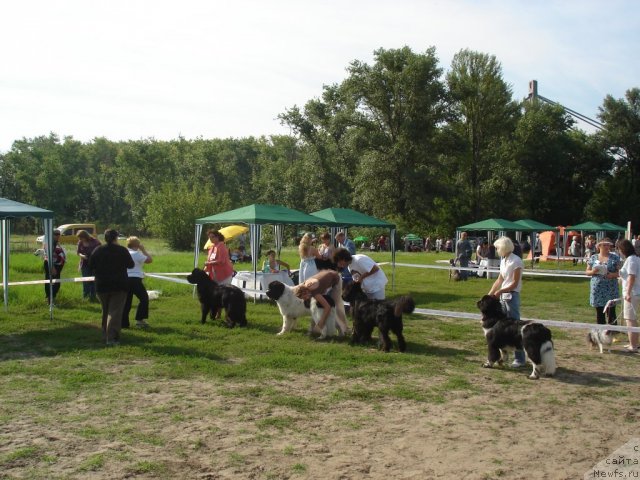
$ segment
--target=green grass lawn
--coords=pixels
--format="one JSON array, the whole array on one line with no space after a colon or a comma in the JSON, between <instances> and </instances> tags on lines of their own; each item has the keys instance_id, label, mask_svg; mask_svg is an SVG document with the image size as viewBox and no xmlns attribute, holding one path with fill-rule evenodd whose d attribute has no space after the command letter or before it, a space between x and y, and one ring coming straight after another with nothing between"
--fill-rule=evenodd
<instances>
[{"instance_id":1,"label":"green grass lawn","mask_svg":"<svg viewBox=\"0 0 640 480\"><path fill-rule=\"evenodd\" d=\"M92 425L89 411L61 415L48 413L62 411L68 402L87 401L97 416L119 415L121 399L136 395L148 398L167 393L156 382L175 383L196 381L214 385L227 385L224 396L254 399L267 406L283 406L300 414L339 405L347 399L372 404L390 399L442 404L456 391L473 396L478 388L473 380L486 347L476 322L409 315L405 321L408 354L384 354L368 347L352 347L342 338L319 343L306 336L306 318L293 333L280 337L281 318L276 306L268 302L248 303L248 329L226 329L221 322L199 324L199 305L190 286L148 278L145 282L147 289L161 290L160 298L151 302L149 330L125 329L119 348L105 348L101 340L99 305L82 300L81 284L63 284L56 302L54 321L50 321L42 285L10 287L9 308L0 312L0 424L14 424L25 417L40 425L65 425L74 435L92 442L122 441L126 444L162 445L170 441L161 434L142 433L147 422L162 417L178 423L190 415L188 405L147 407L145 418L131 418L108 427ZM396 267L394 292L388 287L387 297L411 293L418 307L476 313L475 301L489 290L492 281L477 278L464 282L449 281L449 271ZM522 316L557 320L596 321L588 302L588 280L525 277L522 296ZM34 443L0 450L0 470L25 464L26 478L50 478L47 466L59 461ZM146 241L155 262L144 267L147 272L189 272L193 265L192 252L171 252L159 241ZM323 398L310 397L302 392L284 394L275 384L297 375L337 378L344 381ZM11 254L11 281L42 279L42 261L31 253ZM162 477L167 468L165 464L123 456L129 473ZM296 420L288 414L263 417L257 423L258 430L290 430ZM100 471L108 461L100 452L81 459L72 469L82 479L82 472ZM397 262L432 264L451 255L398 252ZM522 386L527 383L526 376L495 371L497 384ZM62 278L77 276L77 257L71 248ZM298 262L296 249L285 249L281 258L295 268ZM431 378L430 388L424 389L411 379ZM371 254L379 262L390 262L390 253ZM304 474L305 463L294 463L292 474ZM230 466L244 462L241 456L227 460ZM554 338L563 338L564 332L555 329ZM250 263L236 265L237 269L250 269ZM0 431L0 443L11 438ZM391 277L391 265L383 265L386 273ZM556 268L552 265L535 268Z\"/></svg>"},{"instance_id":2,"label":"green grass lawn","mask_svg":"<svg viewBox=\"0 0 640 480\"><path fill-rule=\"evenodd\" d=\"M117 353L101 348L99 305L82 300L80 283L64 283L56 300L55 319L50 322L42 285L10 287L9 310L0 312L0 354L5 359L18 360L26 356L46 357L65 365L64 358L114 359L154 359L148 375L190 375L203 373L222 378L232 377L258 379L263 377L320 371L337 375L360 376L372 371L379 375L395 371L398 362L410 369L429 369L433 367L420 356L371 355L369 349L347 348L344 341L337 340L327 343L310 342L304 333L306 324L291 336L275 337L282 323L276 305L267 302L249 303L248 312L249 329L228 330L218 323L200 326L198 303L190 286L149 278L144 281L148 290L161 290L160 298L151 302L150 322L153 327L150 331L129 330L123 334L123 346ZM474 302L489 290L492 280L475 278L465 282L450 282L447 270L437 270L396 267L394 292L388 287L388 297L411 293L418 307L477 313ZM588 284L586 280L537 277L524 277L522 312L524 317L562 320L591 321L594 314L588 303ZM456 323L442 323L413 314L407 321L408 351L429 355L429 344L422 340L425 335L446 338L472 337L472 344L480 348L482 337L478 338L475 324L464 319ZM144 266L147 272L189 272L193 264L192 252L170 252L160 242L148 241L147 248L154 256L154 263ZM41 279L41 260L28 252L11 255L11 281ZM432 263L449 255L398 252L398 263ZM72 380L59 385L62 389L92 381L92 367L87 363L88 374L73 366L69 376ZM77 256L70 250L62 278L77 276ZM281 258L294 267L298 264L295 249L285 249ZM5 361L2 368L37 368L27 364ZM391 261L389 252L371 255L380 262ZM250 269L250 263L236 265L237 269ZM391 278L391 265L384 265L384 269ZM450 361L455 362L458 357L452 354Z\"/></svg>"}]
</instances>

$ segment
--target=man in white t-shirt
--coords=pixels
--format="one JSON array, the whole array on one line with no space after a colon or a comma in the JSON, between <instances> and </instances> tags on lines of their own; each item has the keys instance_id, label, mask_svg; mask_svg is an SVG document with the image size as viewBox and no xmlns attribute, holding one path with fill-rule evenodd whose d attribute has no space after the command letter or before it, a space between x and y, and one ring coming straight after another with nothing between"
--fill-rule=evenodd
<instances>
[{"instance_id":1,"label":"man in white t-shirt","mask_svg":"<svg viewBox=\"0 0 640 480\"><path fill-rule=\"evenodd\" d=\"M385 299L385 287L388 281L386 276L374 260L367 256L362 254L351 255L346 249L340 248L335 251L333 258L334 262L339 269L348 268L353 277L354 281L361 283L362 289L366 293L368 298L381 300Z\"/></svg>"}]
</instances>

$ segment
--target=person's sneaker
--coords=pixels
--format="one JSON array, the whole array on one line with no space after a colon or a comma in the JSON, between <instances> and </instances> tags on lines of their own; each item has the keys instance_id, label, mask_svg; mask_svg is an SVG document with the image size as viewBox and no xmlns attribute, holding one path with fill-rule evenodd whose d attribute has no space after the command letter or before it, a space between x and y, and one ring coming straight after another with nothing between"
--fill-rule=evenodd
<instances>
[{"instance_id":1,"label":"person's sneaker","mask_svg":"<svg viewBox=\"0 0 640 480\"><path fill-rule=\"evenodd\" d=\"M521 368L525 366L525 363L520 361L520 360L515 359L511 364L511 368Z\"/></svg>"},{"instance_id":2,"label":"person's sneaker","mask_svg":"<svg viewBox=\"0 0 640 480\"><path fill-rule=\"evenodd\" d=\"M145 321L143 320L141 321L137 321L136 323L136 327L141 328L149 328L150 325Z\"/></svg>"},{"instance_id":3,"label":"person's sneaker","mask_svg":"<svg viewBox=\"0 0 640 480\"><path fill-rule=\"evenodd\" d=\"M106 342L106 346L109 347L115 347L120 345L120 342L118 341L109 341L111 342Z\"/></svg>"}]
</instances>

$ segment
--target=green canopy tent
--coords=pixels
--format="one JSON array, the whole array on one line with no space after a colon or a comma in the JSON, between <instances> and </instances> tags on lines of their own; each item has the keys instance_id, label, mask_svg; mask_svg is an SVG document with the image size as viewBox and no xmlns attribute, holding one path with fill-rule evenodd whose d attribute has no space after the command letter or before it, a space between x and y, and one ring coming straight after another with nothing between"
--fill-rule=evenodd
<instances>
[{"instance_id":1,"label":"green canopy tent","mask_svg":"<svg viewBox=\"0 0 640 480\"><path fill-rule=\"evenodd\" d=\"M557 232L558 228L530 219L523 219L513 222L521 226L521 232L527 232L530 234L532 241L531 247L532 251L532 269L535 261L535 256L534 252L536 239L535 238L536 233L544 232L548 231ZM558 235L555 235L556 243L556 253L558 250L560 240ZM522 238L518 238L519 242ZM559 257L558 262L559 264Z\"/></svg>"},{"instance_id":2,"label":"green canopy tent","mask_svg":"<svg viewBox=\"0 0 640 480\"><path fill-rule=\"evenodd\" d=\"M604 232L608 230L604 225L591 221L587 221L582 223L574 225L568 226L565 229L565 234L571 230L576 231L580 231L581 242L580 243L580 252L583 257L584 255L584 232L595 232L597 241L598 241L604 237Z\"/></svg>"},{"instance_id":3,"label":"green canopy tent","mask_svg":"<svg viewBox=\"0 0 640 480\"><path fill-rule=\"evenodd\" d=\"M548 231L557 231L558 228L534 220L528 219L523 219L512 222L521 226L521 231L535 232Z\"/></svg>"},{"instance_id":4,"label":"green canopy tent","mask_svg":"<svg viewBox=\"0 0 640 480\"><path fill-rule=\"evenodd\" d=\"M195 243L194 266L198 267L199 255L199 247L203 224L236 223L244 223L249 225L252 262L254 277L254 285L257 285L258 254L263 225L273 225L276 242L276 249L279 257L282 246L283 225L324 225L333 226L333 222L292 209L283 206L266 204L253 204L244 207L197 219L195 229Z\"/></svg>"},{"instance_id":5,"label":"green canopy tent","mask_svg":"<svg viewBox=\"0 0 640 480\"><path fill-rule=\"evenodd\" d=\"M463 226L457 227L457 231L483 231L485 230L494 232L517 231L522 229L522 226L514 222L508 220L495 218L491 218Z\"/></svg>"},{"instance_id":6,"label":"green canopy tent","mask_svg":"<svg viewBox=\"0 0 640 480\"><path fill-rule=\"evenodd\" d=\"M48 210L4 198L0 198L0 219L2 220L1 233L1 246L2 262L3 282L4 304L6 310L8 307L9 259L10 253L10 237L11 233L10 220L16 218L32 217L37 218L42 218L45 237L46 252L51 252L53 248L53 240L52 236L53 228L53 212ZM50 318L53 319L53 313L52 288L50 288L50 298L49 300Z\"/></svg>"},{"instance_id":7,"label":"green canopy tent","mask_svg":"<svg viewBox=\"0 0 640 480\"><path fill-rule=\"evenodd\" d=\"M508 220L496 218L491 218L481 221L457 227L456 232L456 244L460 237L460 233L466 231L487 231L487 237L490 243L493 241L493 232L497 232L499 236L503 235L508 231L518 231L522 230L522 226Z\"/></svg>"},{"instance_id":8,"label":"green canopy tent","mask_svg":"<svg viewBox=\"0 0 640 480\"><path fill-rule=\"evenodd\" d=\"M607 230L602 224L591 221L587 221L582 223L566 227L566 229L571 230L579 231L596 232L601 232Z\"/></svg>"},{"instance_id":9,"label":"green canopy tent","mask_svg":"<svg viewBox=\"0 0 640 480\"><path fill-rule=\"evenodd\" d=\"M467 231L487 231L487 238L490 244L493 242L493 236L494 232L497 232L498 236L505 235L507 231L519 231L522 227L515 223L508 220L497 218L490 218L481 221L457 227L456 232L456 238L455 251L456 257L460 256L457 247L461 232ZM494 260L489 260L489 267L494 267L497 265L493 265ZM493 278L491 274L487 273L487 278Z\"/></svg>"},{"instance_id":10,"label":"green canopy tent","mask_svg":"<svg viewBox=\"0 0 640 480\"><path fill-rule=\"evenodd\" d=\"M603 222L601 225L606 228L603 230L609 232L624 233L626 232L626 228L609 222Z\"/></svg>"},{"instance_id":11,"label":"green canopy tent","mask_svg":"<svg viewBox=\"0 0 640 480\"><path fill-rule=\"evenodd\" d=\"M413 242L416 241L422 241L422 237L419 236L415 234L410 233L406 235L405 234L404 240Z\"/></svg>"},{"instance_id":12,"label":"green canopy tent","mask_svg":"<svg viewBox=\"0 0 640 480\"><path fill-rule=\"evenodd\" d=\"M371 227L376 227L390 230L390 243L392 262L392 289L394 289L395 283L395 232L396 228L395 224L390 223L351 209L341 208L329 208L322 210L310 213L310 215L324 220L331 223L332 238L334 239L339 227L346 231L349 226Z\"/></svg>"}]
</instances>

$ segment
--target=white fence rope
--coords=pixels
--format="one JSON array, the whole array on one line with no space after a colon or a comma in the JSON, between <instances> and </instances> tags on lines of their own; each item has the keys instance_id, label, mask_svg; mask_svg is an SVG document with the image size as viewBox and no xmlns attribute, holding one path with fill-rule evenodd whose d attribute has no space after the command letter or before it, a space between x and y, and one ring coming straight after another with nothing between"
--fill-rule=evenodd
<instances>
[{"instance_id":1,"label":"white fence rope","mask_svg":"<svg viewBox=\"0 0 640 480\"><path fill-rule=\"evenodd\" d=\"M404 267L430 269L443 270L451 271L452 270L476 272L480 271L482 272L499 273L499 268L485 267L486 266L476 267L464 267L448 265L448 266L397 263L394 265ZM540 271L528 270L525 268L522 275L545 276L567 278L581 278L588 279L592 278L583 273L576 273L572 271L554 270L538 270ZM389 264L387 262L380 264Z\"/></svg>"},{"instance_id":2,"label":"white fence rope","mask_svg":"<svg viewBox=\"0 0 640 480\"><path fill-rule=\"evenodd\" d=\"M589 323L564 321L546 320L530 318L521 319L555 327L568 329L607 330L612 331L640 333L640 327L630 327L614 325L593 324ZM435 316L480 321L482 315L473 313L430 309L415 308L414 313L427 316ZM146 273L144 277L148 277L180 284L191 285L187 281L182 279L169 277L168 275L179 276L186 276L191 273ZM86 281L94 281L94 277L78 277L76 278L54 279L51 283L83 282ZM452 268L461 269L460 267L446 267L412 264L395 264L399 266L450 270ZM561 277L571 277L590 278L586 275L564 274L549 274L541 272L531 272L531 274ZM49 280L38 280L36 281L10 282L8 286L21 285L33 285L49 283ZM244 293L266 295L266 291L254 289L242 288ZM477 271L477 268L466 268L465 270ZM619 299L614 303L620 303ZM488 271L499 271L495 269ZM527 273L526 269L523 273Z\"/></svg>"},{"instance_id":3,"label":"white fence rope","mask_svg":"<svg viewBox=\"0 0 640 480\"><path fill-rule=\"evenodd\" d=\"M592 324L588 323L537 319L531 318L522 318L523 321L531 321L550 326L569 329L606 330L624 332L635 332L640 333L640 327L629 327L614 325ZM473 313L448 311L416 308L413 313L423 315L465 319L479 321L481 320L481 315Z\"/></svg>"}]
</instances>

